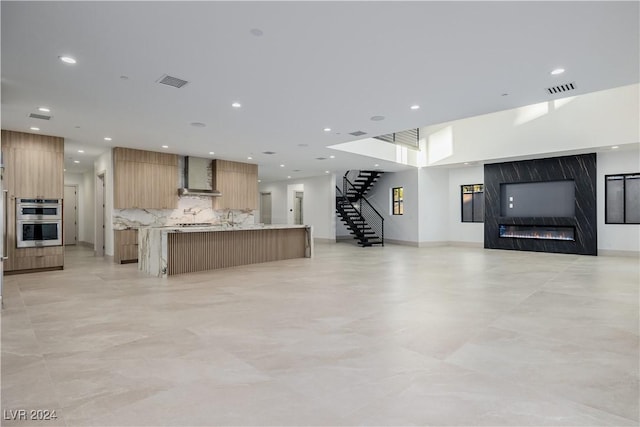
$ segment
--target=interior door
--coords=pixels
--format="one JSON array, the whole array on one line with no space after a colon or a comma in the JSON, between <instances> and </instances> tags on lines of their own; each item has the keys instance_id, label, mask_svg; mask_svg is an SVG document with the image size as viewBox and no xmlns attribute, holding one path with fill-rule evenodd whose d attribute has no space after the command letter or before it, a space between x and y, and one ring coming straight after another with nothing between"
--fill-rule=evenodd
<instances>
[{"instance_id":1,"label":"interior door","mask_svg":"<svg viewBox=\"0 0 640 427\"><path fill-rule=\"evenodd\" d=\"M63 241L65 246L77 244L77 198L77 185L65 185L64 188L63 211Z\"/></svg>"},{"instance_id":2,"label":"interior door","mask_svg":"<svg viewBox=\"0 0 640 427\"><path fill-rule=\"evenodd\" d=\"M271 193L261 193L260 198L260 222L264 224L272 224L272 206Z\"/></svg>"}]
</instances>

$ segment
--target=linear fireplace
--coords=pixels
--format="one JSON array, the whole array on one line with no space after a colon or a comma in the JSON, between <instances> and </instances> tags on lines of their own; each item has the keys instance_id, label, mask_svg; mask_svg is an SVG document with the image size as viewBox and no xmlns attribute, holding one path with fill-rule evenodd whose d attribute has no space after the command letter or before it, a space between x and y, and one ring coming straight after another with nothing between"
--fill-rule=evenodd
<instances>
[{"instance_id":1,"label":"linear fireplace","mask_svg":"<svg viewBox=\"0 0 640 427\"><path fill-rule=\"evenodd\" d=\"M587 154L489 164L484 165L484 220L484 248L593 255L597 254L596 154Z\"/></svg>"},{"instance_id":2,"label":"linear fireplace","mask_svg":"<svg viewBox=\"0 0 640 427\"><path fill-rule=\"evenodd\" d=\"M499 224L499 238L506 238L534 239L551 240L575 241L575 227L549 226L527 225L511 225Z\"/></svg>"}]
</instances>

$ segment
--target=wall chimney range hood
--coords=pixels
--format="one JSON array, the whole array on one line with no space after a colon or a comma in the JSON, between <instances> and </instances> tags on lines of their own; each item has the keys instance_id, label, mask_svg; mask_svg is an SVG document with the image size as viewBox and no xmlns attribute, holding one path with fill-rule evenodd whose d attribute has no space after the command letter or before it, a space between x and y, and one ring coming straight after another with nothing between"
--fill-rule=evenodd
<instances>
[{"instance_id":1,"label":"wall chimney range hood","mask_svg":"<svg viewBox=\"0 0 640 427\"><path fill-rule=\"evenodd\" d=\"M212 159L185 156L184 161L184 188L178 188L178 194L182 196L198 196L219 197L222 193L212 188Z\"/></svg>"}]
</instances>

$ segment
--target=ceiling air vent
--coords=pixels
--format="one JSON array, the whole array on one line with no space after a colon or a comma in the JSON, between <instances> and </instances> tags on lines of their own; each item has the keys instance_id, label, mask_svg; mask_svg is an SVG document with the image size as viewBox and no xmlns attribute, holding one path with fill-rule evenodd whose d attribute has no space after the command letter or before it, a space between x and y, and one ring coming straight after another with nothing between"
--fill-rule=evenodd
<instances>
[{"instance_id":1,"label":"ceiling air vent","mask_svg":"<svg viewBox=\"0 0 640 427\"><path fill-rule=\"evenodd\" d=\"M326 160L326 158L324 157L320 157L316 158L316 160Z\"/></svg>"},{"instance_id":2,"label":"ceiling air vent","mask_svg":"<svg viewBox=\"0 0 640 427\"><path fill-rule=\"evenodd\" d=\"M50 120L51 118L51 116L39 114L34 113L30 113L29 116L31 118L45 120Z\"/></svg>"},{"instance_id":3,"label":"ceiling air vent","mask_svg":"<svg viewBox=\"0 0 640 427\"><path fill-rule=\"evenodd\" d=\"M366 135L366 132L360 131L361 130L349 133L350 135L355 136L359 136Z\"/></svg>"},{"instance_id":4,"label":"ceiling air vent","mask_svg":"<svg viewBox=\"0 0 640 427\"><path fill-rule=\"evenodd\" d=\"M556 86L545 89L547 90L549 94L554 94L561 93L573 90L575 89L575 83L571 82L573 83L569 83Z\"/></svg>"},{"instance_id":5,"label":"ceiling air vent","mask_svg":"<svg viewBox=\"0 0 640 427\"><path fill-rule=\"evenodd\" d=\"M174 87L176 88L180 88L184 86L188 83L188 81L184 80L171 76L165 74L158 80L157 81L158 83Z\"/></svg>"},{"instance_id":6,"label":"ceiling air vent","mask_svg":"<svg viewBox=\"0 0 640 427\"><path fill-rule=\"evenodd\" d=\"M270 155L276 154L275 152L271 151L264 151L263 154Z\"/></svg>"}]
</instances>

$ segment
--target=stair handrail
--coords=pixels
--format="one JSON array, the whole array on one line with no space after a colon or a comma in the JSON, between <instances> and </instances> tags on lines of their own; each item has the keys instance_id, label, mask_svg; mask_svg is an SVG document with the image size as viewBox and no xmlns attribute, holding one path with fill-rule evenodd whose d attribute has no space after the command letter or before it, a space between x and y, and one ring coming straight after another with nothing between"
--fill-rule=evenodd
<instances>
[{"instance_id":1,"label":"stair handrail","mask_svg":"<svg viewBox=\"0 0 640 427\"><path fill-rule=\"evenodd\" d=\"M384 221L384 217L374 208L366 198L365 196L361 195L358 198L365 201L381 219ZM344 177L344 180L353 187L355 188L354 184L350 181L349 180L348 178ZM345 190L343 194L347 194Z\"/></svg>"},{"instance_id":2,"label":"stair handrail","mask_svg":"<svg viewBox=\"0 0 640 427\"><path fill-rule=\"evenodd\" d=\"M349 199L346 195L346 192L343 192L336 184L336 189L340 194L339 196L351 206L359 216L361 220L361 223L358 228L361 233L365 232L364 231L365 223L365 219L362 215L361 210L356 207Z\"/></svg>"},{"instance_id":3,"label":"stair handrail","mask_svg":"<svg viewBox=\"0 0 640 427\"><path fill-rule=\"evenodd\" d=\"M355 188L354 184L348 179L347 175L349 172L348 170L343 177L343 189L344 189L341 193L342 197L346 199L353 208L357 211L359 215L364 221L368 222L373 231L374 227L373 218L366 218L363 209L362 203L360 203L360 208L358 208L351 203L347 196L349 184L353 188ZM377 229L375 230L379 235L383 246L384 244L384 218L367 199L364 195L358 193L358 201L364 201L369 208L375 213L380 223L379 227L375 227ZM364 233L364 223L361 231Z\"/></svg>"}]
</instances>

